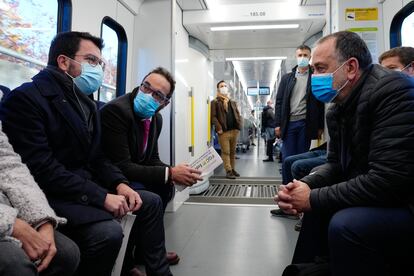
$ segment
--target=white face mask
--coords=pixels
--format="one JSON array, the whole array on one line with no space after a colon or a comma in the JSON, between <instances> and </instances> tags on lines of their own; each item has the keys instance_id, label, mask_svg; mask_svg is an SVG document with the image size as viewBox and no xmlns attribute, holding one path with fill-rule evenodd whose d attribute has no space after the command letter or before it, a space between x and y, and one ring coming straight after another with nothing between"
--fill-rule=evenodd
<instances>
[{"instance_id":1,"label":"white face mask","mask_svg":"<svg viewBox=\"0 0 414 276\"><path fill-rule=\"evenodd\" d=\"M221 87L220 89L219 87L219 92L222 94L227 95L228 93L228 88L226 87Z\"/></svg>"}]
</instances>

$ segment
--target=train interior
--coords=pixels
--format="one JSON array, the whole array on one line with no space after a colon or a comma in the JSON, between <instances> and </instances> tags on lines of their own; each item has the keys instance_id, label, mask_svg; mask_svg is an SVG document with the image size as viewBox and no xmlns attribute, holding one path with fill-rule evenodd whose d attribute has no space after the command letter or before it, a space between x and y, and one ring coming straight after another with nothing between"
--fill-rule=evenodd
<instances>
[{"instance_id":1,"label":"train interior","mask_svg":"<svg viewBox=\"0 0 414 276\"><path fill-rule=\"evenodd\" d=\"M185 276L223 275L227 276L268 275L281 275L284 268L290 263L298 234L294 229L296 220L271 216L269 211L276 208L273 199L281 180L278 143L274 147L274 162L262 162L267 158L265 141L261 134L261 113L268 100L275 101L281 77L296 65L295 50L297 46L305 44L312 48L318 39L327 34L341 30L350 30L358 33L366 41L375 62L382 52L398 45L414 45L414 1L400 0L159 0L0 0L0 84L13 89L29 79L46 66L49 44L56 32L73 30L89 32L104 39L105 45L102 54L106 62L104 84L93 96L102 104L133 90L150 70L161 65L174 74L177 86L171 104L161 111L164 123L159 143L160 158L168 164L191 163L210 147L220 150L210 118L210 102L215 98L217 81L224 80L229 84L231 98L235 100L245 123L238 138L236 168L242 177L228 180L222 165L192 187L176 191L175 197L167 208L165 216L166 248L177 252L181 258L180 264L171 267L173 274ZM255 111L255 129L249 119L252 110ZM319 145L323 140L313 140L311 148Z\"/></svg>"}]
</instances>

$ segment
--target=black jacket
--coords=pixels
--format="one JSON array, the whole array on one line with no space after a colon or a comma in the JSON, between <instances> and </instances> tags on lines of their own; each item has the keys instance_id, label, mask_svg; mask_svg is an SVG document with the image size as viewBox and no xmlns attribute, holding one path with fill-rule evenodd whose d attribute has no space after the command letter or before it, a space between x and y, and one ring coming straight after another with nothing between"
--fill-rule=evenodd
<instances>
[{"instance_id":1,"label":"black jacket","mask_svg":"<svg viewBox=\"0 0 414 276\"><path fill-rule=\"evenodd\" d=\"M143 130L138 122L141 119L137 118L133 110L133 101L139 89L135 89L132 93L129 93L111 101L104 106L101 110L102 124L102 140L103 148L106 154L122 171L129 181L137 181L147 185L165 185L165 174L167 165L160 160L158 149L158 140L162 127L162 114L156 113L152 118L145 154L142 153L139 145L143 144Z\"/></svg>"},{"instance_id":2,"label":"black jacket","mask_svg":"<svg viewBox=\"0 0 414 276\"><path fill-rule=\"evenodd\" d=\"M345 208L355 206L380 206L384 207L413 206L414 202L414 79L399 73L393 73L377 65L372 65L361 77L345 103L333 105L327 114L327 121L330 138L327 163L319 168L316 173L306 176L302 180L312 188L310 199L312 210L333 212Z\"/></svg>"},{"instance_id":3,"label":"black jacket","mask_svg":"<svg viewBox=\"0 0 414 276\"><path fill-rule=\"evenodd\" d=\"M84 119L71 105L67 96L69 92L73 94L71 80L69 85L64 83L66 76L62 73L60 78L46 69L34 76L32 82L24 84L13 91L3 100L0 110L0 115L3 125L3 129L17 153L21 155L23 161L29 168L36 181L44 192L51 206L58 215L68 218L68 223L75 225L97 221L113 219L113 215L104 209L104 203L108 190L114 190L117 184L127 181L118 168L112 165L109 160L105 158L100 149L100 140L101 136L99 115L93 102L79 92L79 97L83 96L83 100L90 110L94 127L92 136Z\"/></svg>"},{"instance_id":4,"label":"black jacket","mask_svg":"<svg viewBox=\"0 0 414 276\"><path fill-rule=\"evenodd\" d=\"M290 101L292 92L296 82L296 74L297 66L292 69L292 72L285 74L282 78L277 92L275 110L275 115L276 127L280 127L281 131L281 138L285 138L288 122L289 124L290 112ZM324 129L324 104L316 99L311 92L311 78L312 72L309 67L309 74L306 95L306 135L308 139L318 139L318 129Z\"/></svg>"},{"instance_id":5,"label":"black jacket","mask_svg":"<svg viewBox=\"0 0 414 276\"><path fill-rule=\"evenodd\" d=\"M276 126L274 109L271 107L267 105L263 108L262 115L262 121L261 128L262 132L265 131L266 128L275 128Z\"/></svg>"}]
</instances>

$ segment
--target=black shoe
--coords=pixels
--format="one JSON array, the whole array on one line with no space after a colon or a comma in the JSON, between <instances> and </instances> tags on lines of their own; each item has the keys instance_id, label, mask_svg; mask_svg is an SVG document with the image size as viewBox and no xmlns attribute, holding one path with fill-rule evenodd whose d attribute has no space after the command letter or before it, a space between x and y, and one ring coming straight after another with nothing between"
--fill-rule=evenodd
<instances>
[{"instance_id":1,"label":"black shoe","mask_svg":"<svg viewBox=\"0 0 414 276\"><path fill-rule=\"evenodd\" d=\"M303 218L300 218L298 222L295 224L294 229L296 231L300 232L301 230L302 222Z\"/></svg>"},{"instance_id":2,"label":"black shoe","mask_svg":"<svg viewBox=\"0 0 414 276\"><path fill-rule=\"evenodd\" d=\"M240 177L240 174L233 169L232 172L233 175L237 177Z\"/></svg>"},{"instance_id":3,"label":"black shoe","mask_svg":"<svg viewBox=\"0 0 414 276\"><path fill-rule=\"evenodd\" d=\"M226 176L226 178L231 179L236 179L236 176L234 175L232 171L227 171Z\"/></svg>"},{"instance_id":4,"label":"black shoe","mask_svg":"<svg viewBox=\"0 0 414 276\"><path fill-rule=\"evenodd\" d=\"M274 216L287 218L296 220L300 219L300 216L298 215L292 215L284 213L281 209L274 209L269 212Z\"/></svg>"},{"instance_id":5,"label":"black shoe","mask_svg":"<svg viewBox=\"0 0 414 276\"><path fill-rule=\"evenodd\" d=\"M264 159L263 162L274 162L273 158L266 158L268 159Z\"/></svg>"}]
</instances>

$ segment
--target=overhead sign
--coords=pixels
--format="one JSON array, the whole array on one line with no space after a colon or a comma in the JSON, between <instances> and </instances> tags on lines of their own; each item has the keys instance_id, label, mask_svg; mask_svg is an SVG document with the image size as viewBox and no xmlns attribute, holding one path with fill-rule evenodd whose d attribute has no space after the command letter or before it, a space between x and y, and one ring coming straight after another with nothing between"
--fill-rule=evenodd
<instances>
[{"instance_id":1,"label":"overhead sign","mask_svg":"<svg viewBox=\"0 0 414 276\"><path fill-rule=\"evenodd\" d=\"M247 95L249 96L266 95L270 95L270 88L268 87L259 87L261 88L253 87L248 87L247 90Z\"/></svg>"},{"instance_id":2,"label":"overhead sign","mask_svg":"<svg viewBox=\"0 0 414 276\"><path fill-rule=\"evenodd\" d=\"M374 7L370 8L347 8L345 11L345 20L348 21L377 21L378 19L378 8Z\"/></svg>"}]
</instances>

